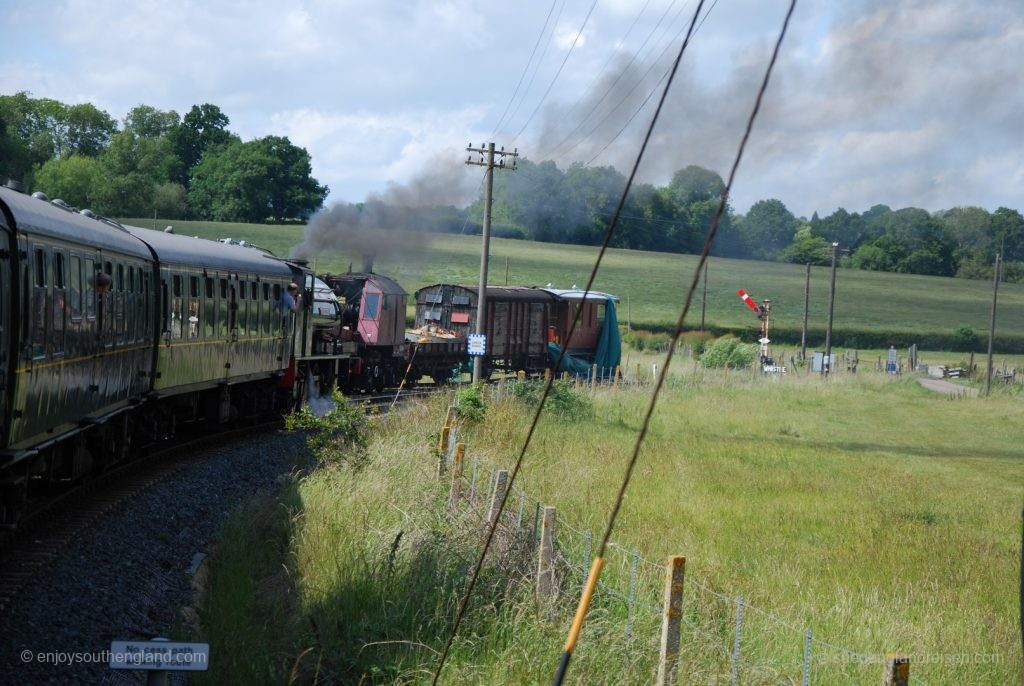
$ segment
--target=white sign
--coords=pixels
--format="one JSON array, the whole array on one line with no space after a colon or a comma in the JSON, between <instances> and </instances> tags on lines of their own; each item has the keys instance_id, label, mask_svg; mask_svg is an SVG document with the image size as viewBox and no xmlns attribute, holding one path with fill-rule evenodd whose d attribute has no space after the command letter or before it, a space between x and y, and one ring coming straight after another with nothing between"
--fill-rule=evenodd
<instances>
[{"instance_id":1,"label":"white sign","mask_svg":"<svg viewBox=\"0 0 1024 686\"><path fill-rule=\"evenodd\" d=\"M761 337L758 342L764 345L766 345L771 342L770 341L767 337Z\"/></svg>"},{"instance_id":2,"label":"white sign","mask_svg":"<svg viewBox=\"0 0 1024 686\"><path fill-rule=\"evenodd\" d=\"M164 641L111 641L108 667L112 669L147 670L182 671L207 671L209 664L209 643L183 643Z\"/></svg>"},{"instance_id":3,"label":"white sign","mask_svg":"<svg viewBox=\"0 0 1024 686\"><path fill-rule=\"evenodd\" d=\"M763 372L768 373L786 373L787 370L785 366L771 365L763 365Z\"/></svg>"},{"instance_id":4,"label":"white sign","mask_svg":"<svg viewBox=\"0 0 1024 686\"><path fill-rule=\"evenodd\" d=\"M486 354L486 334L469 334L467 338L468 342L468 354L471 356L481 356Z\"/></svg>"}]
</instances>

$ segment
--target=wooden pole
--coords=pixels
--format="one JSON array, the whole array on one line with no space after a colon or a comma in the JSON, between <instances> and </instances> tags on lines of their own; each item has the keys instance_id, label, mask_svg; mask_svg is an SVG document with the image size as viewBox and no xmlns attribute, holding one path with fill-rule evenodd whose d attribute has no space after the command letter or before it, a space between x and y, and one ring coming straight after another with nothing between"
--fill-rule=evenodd
<instances>
[{"instance_id":1,"label":"wooden pole","mask_svg":"<svg viewBox=\"0 0 1024 686\"><path fill-rule=\"evenodd\" d=\"M806 267L804 296L803 313L803 319L801 339L801 360L806 360L806 346L808 319L809 303L809 292L811 264L807 263Z\"/></svg>"},{"instance_id":2,"label":"wooden pole","mask_svg":"<svg viewBox=\"0 0 1024 686\"><path fill-rule=\"evenodd\" d=\"M444 477L446 466L446 461L449 450L449 446L451 427L446 424L442 429L439 444L438 469L438 475L439 479Z\"/></svg>"},{"instance_id":3,"label":"wooden pole","mask_svg":"<svg viewBox=\"0 0 1024 686\"><path fill-rule=\"evenodd\" d=\"M705 331L705 319L707 295L708 277L708 265L706 261L705 264L703 278L703 291L701 315L700 331Z\"/></svg>"},{"instance_id":4,"label":"wooden pole","mask_svg":"<svg viewBox=\"0 0 1024 686\"><path fill-rule=\"evenodd\" d=\"M883 680L883 686L908 686L909 680L909 669L910 665L909 658L896 653L888 653L885 657Z\"/></svg>"},{"instance_id":5,"label":"wooden pole","mask_svg":"<svg viewBox=\"0 0 1024 686\"><path fill-rule=\"evenodd\" d=\"M509 258L506 254L505 259L505 275L504 284L507 286L509 282Z\"/></svg>"},{"instance_id":6,"label":"wooden pole","mask_svg":"<svg viewBox=\"0 0 1024 686\"><path fill-rule=\"evenodd\" d=\"M685 576L685 556L674 556L669 559L667 567L664 594L664 608L658 673L656 682L657 686L670 686L675 683L677 662L680 645L684 582Z\"/></svg>"},{"instance_id":7,"label":"wooden pole","mask_svg":"<svg viewBox=\"0 0 1024 686\"><path fill-rule=\"evenodd\" d=\"M553 600L557 591L554 562L555 528L556 508L544 506L543 510L538 561L537 584L537 597L539 601L547 603Z\"/></svg>"},{"instance_id":8,"label":"wooden pole","mask_svg":"<svg viewBox=\"0 0 1024 686\"><path fill-rule=\"evenodd\" d=\"M508 470L499 470L496 476L494 488L491 498L490 506L488 516L488 523L493 525L499 515L502 501L504 498L508 480Z\"/></svg>"},{"instance_id":9,"label":"wooden pole","mask_svg":"<svg viewBox=\"0 0 1024 686\"><path fill-rule=\"evenodd\" d=\"M448 504L449 509L456 508L461 498L462 483L462 479L464 467L465 444L457 443L452 466L450 494Z\"/></svg>"},{"instance_id":10,"label":"wooden pole","mask_svg":"<svg viewBox=\"0 0 1024 686\"><path fill-rule=\"evenodd\" d=\"M1000 270L1001 254L997 253L995 259L994 271L993 294L990 321L990 325L987 354L987 366L985 390L985 395L989 396L991 387L991 379L993 372L993 345L995 330L997 303L998 286L1000 275Z\"/></svg>"}]
</instances>

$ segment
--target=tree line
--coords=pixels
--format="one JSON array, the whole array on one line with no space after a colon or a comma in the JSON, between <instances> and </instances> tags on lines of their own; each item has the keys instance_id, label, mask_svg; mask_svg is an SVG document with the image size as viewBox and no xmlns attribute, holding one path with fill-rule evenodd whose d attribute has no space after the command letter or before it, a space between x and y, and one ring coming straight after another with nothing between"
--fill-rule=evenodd
<instances>
[{"instance_id":1,"label":"tree line","mask_svg":"<svg viewBox=\"0 0 1024 686\"><path fill-rule=\"evenodd\" d=\"M1024 218L1018 210L1002 207L993 212L977 207L960 207L934 212L911 207L894 210L880 203L859 214L840 208L826 217L797 217L777 198L756 201L744 215L727 208L721 220L712 253L717 256L822 265L831 262L831 243L839 243L842 265L859 269L971 278L992 278L995 253L1002 252L1004 280L1024 283ZM495 173L492 224L494 235L543 241L599 245L627 180L614 167L587 167L575 163L563 171L550 161L537 163L521 158L516 172ZM637 184L631 189L612 240L613 247L684 253L699 253L725 186L719 173L693 165L677 170L667 185ZM468 208L468 223L478 228L482 215L482 197ZM459 230L467 221L458 222L448 207L451 229Z\"/></svg>"},{"instance_id":2,"label":"tree line","mask_svg":"<svg viewBox=\"0 0 1024 686\"><path fill-rule=\"evenodd\" d=\"M173 110L163 111L147 105L136 105L119 125L108 113L88 103L71 105L47 98L33 98L26 91L11 95L0 95L0 176L22 182L31 191L39 190L79 208L89 208L105 216L260 222L304 219L321 207L329 189L312 177L309 152L281 136L268 136L244 142L228 129L229 117L213 104L194 105L183 117Z\"/></svg>"}]
</instances>

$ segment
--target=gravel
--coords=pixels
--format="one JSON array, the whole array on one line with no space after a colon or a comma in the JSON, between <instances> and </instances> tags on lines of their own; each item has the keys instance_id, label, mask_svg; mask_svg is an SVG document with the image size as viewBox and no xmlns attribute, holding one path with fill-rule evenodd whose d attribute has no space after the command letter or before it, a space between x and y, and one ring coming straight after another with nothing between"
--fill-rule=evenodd
<instances>
[{"instance_id":1,"label":"gravel","mask_svg":"<svg viewBox=\"0 0 1024 686\"><path fill-rule=\"evenodd\" d=\"M292 470L302 444L301 436L283 433L262 434L200 452L197 459L164 480L131 497L98 520L97 524L79 535L59 554L59 560L19 594L0 620L0 684L144 683L143 673L108 669L103 651L109 650L111 640L145 640L160 636L177 639L168 632L180 620L179 609L191 603L191 577L230 512L258 491L274 487L279 476ZM56 656L62 657L62 664L53 664Z\"/></svg>"}]
</instances>

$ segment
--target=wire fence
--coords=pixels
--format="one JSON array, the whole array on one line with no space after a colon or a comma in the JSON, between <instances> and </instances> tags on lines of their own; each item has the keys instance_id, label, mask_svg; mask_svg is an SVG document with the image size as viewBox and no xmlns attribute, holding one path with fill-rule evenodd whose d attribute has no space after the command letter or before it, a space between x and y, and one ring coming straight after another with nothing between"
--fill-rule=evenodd
<instances>
[{"instance_id":1,"label":"wire fence","mask_svg":"<svg viewBox=\"0 0 1024 686\"><path fill-rule=\"evenodd\" d=\"M742 595L730 596L687 574L683 595L682 636L678 663L687 665L688 680L756 684L876 683L883 668L885 651L867 654L821 640L810 627L799 626L773 613L750 604ZM607 546L603 572L595 593L594 609L618 620L621 630L616 639L625 656L625 669L642 681L651 681L652 673L636 673L635 668L657 669L658 644L665 607L666 562L657 562L613 541ZM502 470L470 456L459 466L454 464L459 428L451 425L448 444L441 457L446 475L456 468L458 496L449 506L452 514L486 526L490 521L501 493L495 491ZM554 525L554 572L561 601L574 608L586 583L598 542L592 533L559 514ZM499 525L502 536L536 550L540 547L544 503L520 488L509 494ZM922 679L913 676L909 683L924 684Z\"/></svg>"}]
</instances>

